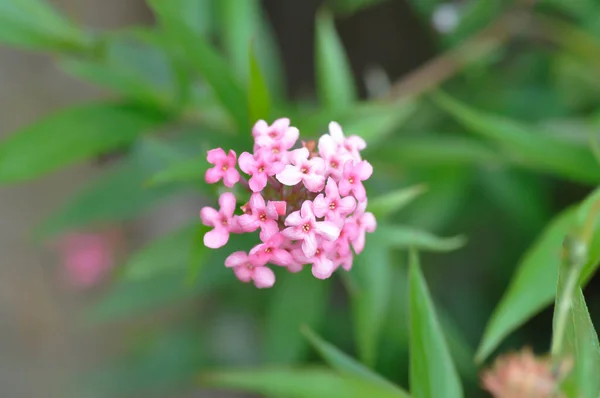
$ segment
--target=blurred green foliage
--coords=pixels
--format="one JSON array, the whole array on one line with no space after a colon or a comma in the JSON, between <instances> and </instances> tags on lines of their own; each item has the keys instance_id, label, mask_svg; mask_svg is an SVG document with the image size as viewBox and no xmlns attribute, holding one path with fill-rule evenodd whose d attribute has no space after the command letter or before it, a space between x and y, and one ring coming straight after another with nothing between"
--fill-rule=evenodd
<instances>
[{"instance_id":1,"label":"blurred green foliage","mask_svg":"<svg viewBox=\"0 0 600 398\"><path fill-rule=\"evenodd\" d=\"M91 376L78 397L162 394L203 384L285 397L409 397L460 397L480 394L472 362L476 345L479 365L498 349L532 344L541 352L548 351L552 325L547 318L543 331L521 327L556 300L555 323L567 316L564 336L554 336L562 350L552 353L558 361L568 354L576 365L563 387L569 397L598 397L600 361L597 335L590 314L600 313L599 300L590 301L589 313L580 287L590 284L600 259L600 232L594 207L600 196L593 188L600 184L599 127L600 6L594 0L534 1L469 0L460 3L458 23L450 33L433 35L441 57L390 89L389 96L359 99L358 84L335 21L381 5L387 0L331 0L315 13L315 56L316 98L291 99L286 96L284 70L275 35L258 0L148 0L156 25L90 33L43 0L0 0L0 42L24 49L51 53L65 72L111 91L114 98L63 109L19 130L0 143L0 184L26 182L74 163L117 152L121 158L39 225L37 236L44 238L109 221L131 219L181 192L193 192L212 202L217 191L203 183L206 150L218 146L240 151L251 147L250 127L257 120L288 116L308 140L316 137L332 119L369 142L365 156L376 168L368 187L371 208L380 223L351 272L322 282L307 274L277 274L278 283L268 292L239 284L223 264L228 249L208 251L202 244L203 227L195 223L196 214L190 214L190 224L150 242L122 265L111 288L86 312L86 320L94 324L135 317L167 307L182 308L185 320L145 332L145 344ZM232 365L225 353L208 349L219 344L212 325L221 313L248 313L259 336L259 348L252 358L238 357L232 362L256 365L256 369L208 372L214 366ZM566 236L579 237L586 250L582 263L573 268L560 254ZM442 0L410 0L413 11L427 27ZM244 237L232 237L232 246L242 250L253 244ZM424 252L424 277L415 249ZM564 287L568 275L578 282L573 289ZM201 309L185 312L189 301Z\"/></svg>"}]
</instances>

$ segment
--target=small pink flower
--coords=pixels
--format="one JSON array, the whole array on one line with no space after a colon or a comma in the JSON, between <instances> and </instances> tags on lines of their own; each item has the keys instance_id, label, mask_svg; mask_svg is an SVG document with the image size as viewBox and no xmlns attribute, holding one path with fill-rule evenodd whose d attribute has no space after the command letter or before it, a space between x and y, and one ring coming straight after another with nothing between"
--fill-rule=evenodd
<instances>
[{"instance_id":1,"label":"small pink flower","mask_svg":"<svg viewBox=\"0 0 600 398\"><path fill-rule=\"evenodd\" d=\"M342 198L340 197L337 185L334 180L330 177L327 182L325 189L325 197L323 194L319 194L314 200L314 212L317 217L326 217L326 219L331 220L338 219L351 213L355 210L356 203L355 199L349 196Z\"/></svg>"},{"instance_id":2,"label":"small pink flower","mask_svg":"<svg viewBox=\"0 0 600 398\"><path fill-rule=\"evenodd\" d=\"M268 178L278 173L283 170L284 165L280 162L268 157L265 153L261 152L258 153L254 156L247 152L245 152L240 155L238 162L240 167L246 174L251 175L249 182L250 189L254 192L258 192L264 189L267 184Z\"/></svg>"},{"instance_id":3,"label":"small pink flower","mask_svg":"<svg viewBox=\"0 0 600 398\"><path fill-rule=\"evenodd\" d=\"M357 163L351 161L347 161L344 166L343 176L339 183L339 192L344 196L348 195L352 192L359 202L365 200L366 196L366 192L362 182L366 180L371 176L373 169L371 164L364 160Z\"/></svg>"},{"instance_id":4,"label":"small pink flower","mask_svg":"<svg viewBox=\"0 0 600 398\"><path fill-rule=\"evenodd\" d=\"M259 120L254 126L252 132L254 138L257 146L262 147L272 147L276 143L281 144L281 148L284 150L290 150L296 142L299 136L299 132L297 128L290 126L290 120L287 118L281 118L274 121L270 127L264 120Z\"/></svg>"},{"instance_id":5,"label":"small pink flower","mask_svg":"<svg viewBox=\"0 0 600 398\"><path fill-rule=\"evenodd\" d=\"M343 167L346 161L354 159L350 154L340 150L338 146L330 135L324 135L319 139L318 146L319 154L325 163L327 174L331 176L336 180L339 180L343 174Z\"/></svg>"},{"instance_id":6,"label":"small pink flower","mask_svg":"<svg viewBox=\"0 0 600 398\"><path fill-rule=\"evenodd\" d=\"M375 231L376 227L376 220L373 214L369 212L365 212L367 201L358 204L357 208L352 218L357 227L356 236L352 241L352 245L356 254L360 254L364 248L365 243L366 233L367 232L371 233Z\"/></svg>"},{"instance_id":7,"label":"small pink flower","mask_svg":"<svg viewBox=\"0 0 600 398\"><path fill-rule=\"evenodd\" d=\"M324 173L325 169L325 165L322 159L317 157L309 160L309 152L307 148L301 148L295 150L290 153L289 158L290 164L285 166L283 170L276 175L277 180L285 185L294 186L302 181L307 189L312 192L318 192L322 190L324 186L325 178Z\"/></svg>"},{"instance_id":8,"label":"small pink flower","mask_svg":"<svg viewBox=\"0 0 600 398\"><path fill-rule=\"evenodd\" d=\"M281 247L281 246L285 239L280 233L276 233L263 243L256 246L250 251L250 255L256 257L256 262L260 265L264 265L268 263L273 263L273 264L286 267L292 265L294 261L290 253Z\"/></svg>"},{"instance_id":9,"label":"small pink flower","mask_svg":"<svg viewBox=\"0 0 600 398\"><path fill-rule=\"evenodd\" d=\"M319 279L326 279L330 277L335 270L335 265L328 255L331 251L332 243L321 240L315 251L314 255L310 256L306 256L303 249L295 249L292 254L297 262L301 264L313 264L311 269L313 276Z\"/></svg>"},{"instance_id":10,"label":"small pink flower","mask_svg":"<svg viewBox=\"0 0 600 398\"><path fill-rule=\"evenodd\" d=\"M302 240L302 250L307 257L311 257L315 255L318 243L317 238L322 237L328 240L334 240L339 236L340 230L334 223L327 221L316 221L313 211L311 201L305 199L300 211L293 212L285 219L285 225L289 227L280 232L286 237L293 240Z\"/></svg>"},{"instance_id":11,"label":"small pink flower","mask_svg":"<svg viewBox=\"0 0 600 398\"><path fill-rule=\"evenodd\" d=\"M218 211L210 207L203 207L200 212L200 216L204 225L213 227L215 228L204 235L204 244L210 248L219 248L225 245L229 238L230 232L235 229L237 224L233 214L235 210L236 202L235 196L229 192L224 192L219 198L220 211Z\"/></svg>"},{"instance_id":12,"label":"small pink flower","mask_svg":"<svg viewBox=\"0 0 600 398\"><path fill-rule=\"evenodd\" d=\"M264 241L279 231L277 220L279 216L276 203L271 202L265 203L264 199L260 193L253 193L250 198L248 209L249 213L242 215L237 218L238 224L243 232L251 232L261 227L260 239Z\"/></svg>"},{"instance_id":13,"label":"small pink flower","mask_svg":"<svg viewBox=\"0 0 600 398\"><path fill-rule=\"evenodd\" d=\"M226 267L233 268L236 277L241 281L247 283L253 280L256 288L268 288L273 286L275 282L275 276L272 270L267 267L257 264L255 256L249 255L242 251L237 251L228 256L225 262Z\"/></svg>"},{"instance_id":14,"label":"small pink flower","mask_svg":"<svg viewBox=\"0 0 600 398\"><path fill-rule=\"evenodd\" d=\"M208 169L205 174L205 179L207 183L212 184L217 182L223 179L224 186L232 187L239 181L240 175L236 168L236 153L231 149L227 155L222 148L217 148L209 151L208 150L207 157L208 162L216 166Z\"/></svg>"},{"instance_id":15,"label":"small pink flower","mask_svg":"<svg viewBox=\"0 0 600 398\"><path fill-rule=\"evenodd\" d=\"M357 160L361 160L360 151L366 148L366 143L363 139L358 136L351 136L346 138L340 125L336 122L331 122L329 125L330 136L335 143L339 149L343 150L350 154Z\"/></svg>"}]
</instances>

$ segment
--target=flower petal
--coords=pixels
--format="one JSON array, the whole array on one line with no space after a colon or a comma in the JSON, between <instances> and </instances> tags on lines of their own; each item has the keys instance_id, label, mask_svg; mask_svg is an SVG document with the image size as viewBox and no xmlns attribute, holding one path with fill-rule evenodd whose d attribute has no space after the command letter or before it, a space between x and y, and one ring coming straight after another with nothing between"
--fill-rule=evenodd
<instances>
[{"instance_id":1,"label":"flower petal","mask_svg":"<svg viewBox=\"0 0 600 398\"><path fill-rule=\"evenodd\" d=\"M343 131L339 123L333 121L329 123L329 133L331 136L335 141L337 143L341 145L343 142L345 138Z\"/></svg>"},{"instance_id":2,"label":"flower petal","mask_svg":"<svg viewBox=\"0 0 600 398\"><path fill-rule=\"evenodd\" d=\"M325 199L324 194L320 194L314 199L313 204L313 208L315 216L321 218L319 217L324 217L326 213L328 213L330 209L329 207L330 201Z\"/></svg>"},{"instance_id":3,"label":"flower petal","mask_svg":"<svg viewBox=\"0 0 600 398\"><path fill-rule=\"evenodd\" d=\"M221 227L217 227L210 231L205 234L203 239L205 246L215 249L219 248L225 245L229 238L229 233L228 229Z\"/></svg>"},{"instance_id":4,"label":"flower petal","mask_svg":"<svg viewBox=\"0 0 600 398\"><path fill-rule=\"evenodd\" d=\"M328 221L315 222L315 229L320 235L329 240L333 240L337 239L340 233L340 229L332 222Z\"/></svg>"},{"instance_id":5,"label":"flower petal","mask_svg":"<svg viewBox=\"0 0 600 398\"><path fill-rule=\"evenodd\" d=\"M217 182L220 180L224 173L222 172L221 168L217 167L212 167L207 170L205 174L205 180L208 184L212 184Z\"/></svg>"},{"instance_id":6,"label":"flower petal","mask_svg":"<svg viewBox=\"0 0 600 398\"><path fill-rule=\"evenodd\" d=\"M365 181L366 180L371 176L373 172L373 167L368 161L364 160L360 162L354 167L354 171L360 179L361 181Z\"/></svg>"},{"instance_id":7,"label":"flower petal","mask_svg":"<svg viewBox=\"0 0 600 398\"><path fill-rule=\"evenodd\" d=\"M242 251L236 251L227 257L225 261L225 266L228 267L236 267L244 265L248 263L248 254Z\"/></svg>"},{"instance_id":8,"label":"flower petal","mask_svg":"<svg viewBox=\"0 0 600 398\"><path fill-rule=\"evenodd\" d=\"M252 277L254 283L257 288L269 288L273 286L275 282L275 276L273 272L270 268L262 266L264 267L259 267L255 268Z\"/></svg>"},{"instance_id":9,"label":"flower petal","mask_svg":"<svg viewBox=\"0 0 600 398\"><path fill-rule=\"evenodd\" d=\"M288 215L284 222L286 226L298 226L303 223L303 219L301 216L300 211L295 211Z\"/></svg>"},{"instance_id":10,"label":"flower petal","mask_svg":"<svg viewBox=\"0 0 600 398\"><path fill-rule=\"evenodd\" d=\"M204 225L209 226L214 226L217 222L218 224L219 220L220 216L218 211L213 208L209 207L205 206L207 207L203 207L200 211L200 217Z\"/></svg>"},{"instance_id":11,"label":"flower petal","mask_svg":"<svg viewBox=\"0 0 600 398\"><path fill-rule=\"evenodd\" d=\"M212 164L223 163L221 162L225 161L226 157L225 151L221 148L217 148L207 151L207 161Z\"/></svg>"},{"instance_id":12,"label":"flower petal","mask_svg":"<svg viewBox=\"0 0 600 398\"><path fill-rule=\"evenodd\" d=\"M304 221L308 221L316 219L315 218L312 208L312 202L309 200L305 200L302 205L301 208L300 213Z\"/></svg>"},{"instance_id":13,"label":"flower petal","mask_svg":"<svg viewBox=\"0 0 600 398\"><path fill-rule=\"evenodd\" d=\"M249 153L247 152L243 152L239 157L238 162L240 169L246 173L246 174L250 175L253 173L255 164L255 160L253 156Z\"/></svg>"},{"instance_id":14,"label":"flower petal","mask_svg":"<svg viewBox=\"0 0 600 398\"><path fill-rule=\"evenodd\" d=\"M303 239L304 235L304 234L301 229L302 228L294 227L289 227L280 232L285 237L292 240L299 240Z\"/></svg>"},{"instance_id":15,"label":"flower petal","mask_svg":"<svg viewBox=\"0 0 600 398\"><path fill-rule=\"evenodd\" d=\"M295 167L290 165L286 165L284 169L280 173L276 174L277 180L283 184L289 186L293 186L299 183L302 179L303 174Z\"/></svg>"},{"instance_id":16,"label":"flower petal","mask_svg":"<svg viewBox=\"0 0 600 398\"><path fill-rule=\"evenodd\" d=\"M260 235L259 233L260 240L264 242L268 241L269 239L279 232L279 228L277 223L273 220L266 220L268 221L262 223Z\"/></svg>"},{"instance_id":17,"label":"flower petal","mask_svg":"<svg viewBox=\"0 0 600 398\"><path fill-rule=\"evenodd\" d=\"M303 182L306 189L312 192L319 192L323 190L325 179L324 175L320 174L312 173L303 175Z\"/></svg>"},{"instance_id":18,"label":"flower petal","mask_svg":"<svg viewBox=\"0 0 600 398\"><path fill-rule=\"evenodd\" d=\"M356 206L356 201L353 197L349 196L338 200L338 206L337 208L340 213L345 215L349 214L354 211L354 210Z\"/></svg>"},{"instance_id":19,"label":"flower petal","mask_svg":"<svg viewBox=\"0 0 600 398\"><path fill-rule=\"evenodd\" d=\"M352 186L347 179L341 179L339 183L339 193L344 196L349 195L352 189Z\"/></svg>"},{"instance_id":20,"label":"flower petal","mask_svg":"<svg viewBox=\"0 0 600 398\"><path fill-rule=\"evenodd\" d=\"M236 204L236 199L233 193L229 192L224 192L219 196L220 213L225 215L229 217L233 216L235 210Z\"/></svg>"},{"instance_id":21,"label":"flower petal","mask_svg":"<svg viewBox=\"0 0 600 398\"><path fill-rule=\"evenodd\" d=\"M266 134L269 127L266 121L264 120L258 120L254 125L252 129L252 134L254 138Z\"/></svg>"},{"instance_id":22,"label":"flower petal","mask_svg":"<svg viewBox=\"0 0 600 398\"><path fill-rule=\"evenodd\" d=\"M230 188L234 186L239 180L240 179L240 175L238 171L234 168L232 167L227 170L224 174L223 181L224 185Z\"/></svg>"},{"instance_id":23,"label":"flower petal","mask_svg":"<svg viewBox=\"0 0 600 398\"><path fill-rule=\"evenodd\" d=\"M327 181L325 189L325 193L330 201L339 198L339 193L337 185L333 178L329 177Z\"/></svg>"},{"instance_id":24,"label":"flower petal","mask_svg":"<svg viewBox=\"0 0 600 398\"><path fill-rule=\"evenodd\" d=\"M290 152L289 157L291 161L294 165L298 166L308 159L309 155L309 152L307 148L303 147L302 148L296 149Z\"/></svg>"},{"instance_id":25,"label":"flower petal","mask_svg":"<svg viewBox=\"0 0 600 398\"><path fill-rule=\"evenodd\" d=\"M317 242L316 235L314 232L310 231L309 232L304 234L304 239L302 243L302 250L305 255L309 258L313 257L315 255L317 248Z\"/></svg>"},{"instance_id":26,"label":"flower petal","mask_svg":"<svg viewBox=\"0 0 600 398\"><path fill-rule=\"evenodd\" d=\"M366 197L366 192L364 187L362 183L358 182L352 186L352 191L354 195L358 201L363 201Z\"/></svg>"},{"instance_id":27,"label":"flower petal","mask_svg":"<svg viewBox=\"0 0 600 398\"><path fill-rule=\"evenodd\" d=\"M252 232L259 228L260 224L259 220L253 215L249 214L245 214L238 217L237 216L237 221L240 228L243 232Z\"/></svg>"},{"instance_id":28,"label":"flower petal","mask_svg":"<svg viewBox=\"0 0 600 398\"><path fill-rule=\"evenodd\" d=\"M246 283L250 282L252 279L253 273L254 272L245 266L241 266L239 267L235 267L234 269L234 273L239 280Z\"/></svg>"},{"instance_id":29,"label":"flower petal","mask_svg":"<svg viewBox=\"0 0 600 398\"><path fill-rule=\"evenodd\" d=\"M335 269L334 265L332 261L325 257L320 257L313 262L312 273L316 278L321 279L326 279L330 277Z\"/></svg>"},{"instance_id":30,"label":"flower petal","mask_svg":"<svg viewBox=\"0 0 600 398\"><path fill-rule=\"evenodd\" d=\"M267 184L267 178L266 174L262 173L256 173L251 177L249 181L249 185L250 189L254 192L259 192L263 190Z\"/></svg>"},{"instance_id":31,"label":"flower petal","mask_svg":"<svg viewBox=\"0 0 600 398\"><path fill-rule=\"evenodd\" d=\"M320 137L318 144L319 153L322 158L327 159L334 155L337 151L337 147L333 139L330 135L324 135Z\"/></svg>"},{"instance_id":32,"label":"flower petal","mask_svg":"<svg viewBox=\"0 0 600 398\"><path fill-rule=\"evenodd\" d=\"M287 266L291 265L294 261L292 256L287 250L281 249L274 249L272 252L271 262L277 265L282 266Z\"/></svg>"},{"instance_id":33,"label":"flower petal","mask_svg":"<svg viewBox=\"0 0 600 398\"><path fill-rule=\"evenodd\" d=\"M293 147L298 139L299 135L299 130L295 127L288 127L281 141L282 144L284 149L287 150Z\"/></svg>"},{"instance_id":34,"label":"flower petal","mask_svg":"<svg viewBox=\"0 0 600 398\"><path fill-rule=\"evenodd\" d=\"M361 218L361 224L366 231L371 233L375 231L377 224L376 220L373 214L369 212L366 212Z\"/></svg>"},{"instance_id":35,"label":"flower petal","mask_svg":"<svg viewBox=\"0 0 600 398\"><path fill-rule=\"evenodd\" d=\"M250 209L253 211L263 210L265 207L265 203L264 199L260 193L253 193L250 198L249 203Z\"/></svg>"}]
</instances>

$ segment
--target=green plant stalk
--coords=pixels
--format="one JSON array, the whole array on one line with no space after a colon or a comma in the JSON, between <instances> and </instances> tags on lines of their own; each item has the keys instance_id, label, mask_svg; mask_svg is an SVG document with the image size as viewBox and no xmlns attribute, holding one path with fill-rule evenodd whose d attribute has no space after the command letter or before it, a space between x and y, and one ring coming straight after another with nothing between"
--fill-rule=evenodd
<instances>
[{"instance_id":1,"label":"green plant stalk","mask_svg":"<svg viewBox=\"0 0 600 398\"><path fill-rule=\"evenodd\" d=\"M582 264L566 264L566 266L570 268L566 284L563 290L562 295L559 299L559 306L556 321L556 326L553 335L551 349L551 353L553 356L560 355L563 349L564 342L565 338L566 328L570 310L572 306L574 297L578 283L579 276L582 268Z\"/></svg>"}]
</instances>

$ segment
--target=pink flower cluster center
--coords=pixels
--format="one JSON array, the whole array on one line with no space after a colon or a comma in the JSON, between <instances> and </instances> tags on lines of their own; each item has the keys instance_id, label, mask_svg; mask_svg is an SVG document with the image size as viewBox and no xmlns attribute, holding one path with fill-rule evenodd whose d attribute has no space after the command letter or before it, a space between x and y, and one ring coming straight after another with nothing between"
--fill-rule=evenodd
<instances>
[{"instance_id":1,"label":"pink flower cluster center","mask_svg":"<svg viewBox=\"0 0 600 398\"><path fill-rule=\"evenodd\" d=\"M364 248L366 233L375 231L376 221L373 215L366 211L367 195L363 183L373 172L372 166L359 154L367 145L359 136L346 137L338 123L329 123L329 133L321 136L317 143L302 143L301 147L295 148L299 137L299 129L290 126L290 119L282 118L269 125L261 119L253 127L254 153L244 152L237 158L233 149L226 153L221 147L208 151L207 159L214 167L207 170L205 177L207 184L222 181L229 188L240 186L251 195L240 208L242 214L236 214L237 197L230 191L219 196L219 210L207 206L201 209L200 216L204 224L214 228L203 236L205 245L211 248L220 248L228 242L231 233L252 233L259 230L260 243L247 252L237 251L228 256L225 263L243 283L253 282L259 288L272 287L276 277L269 264L286 268L291 272L298 272L307 264L312 265L312 274L319 279L327 279L339 268L351 270L354 253L359 254ZM249 178L242 177L236 167L236 163Z\"/></svg>"}]
</instances>

